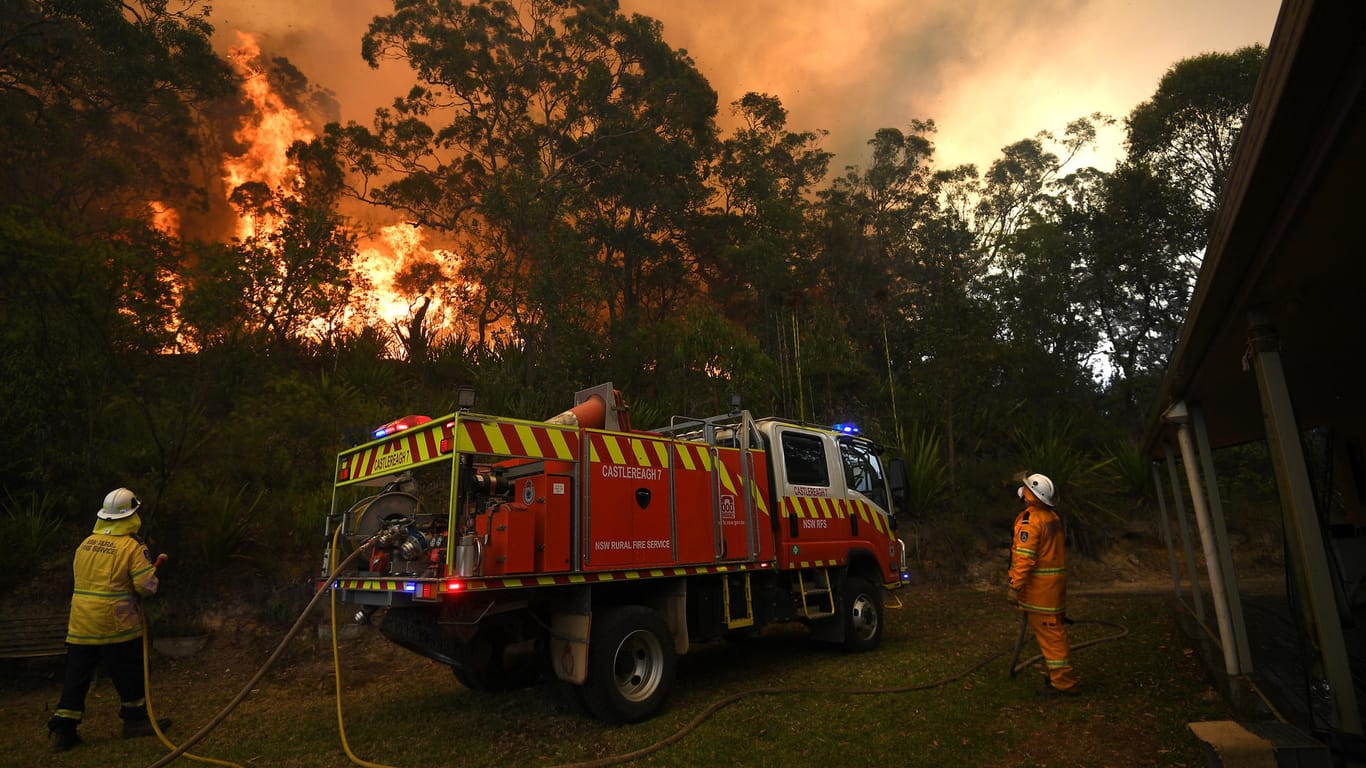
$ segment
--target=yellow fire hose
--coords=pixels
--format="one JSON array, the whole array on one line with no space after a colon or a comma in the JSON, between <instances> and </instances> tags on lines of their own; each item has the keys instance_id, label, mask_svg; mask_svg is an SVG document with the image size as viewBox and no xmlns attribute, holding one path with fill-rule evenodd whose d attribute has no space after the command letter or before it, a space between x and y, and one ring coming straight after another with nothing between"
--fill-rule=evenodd
<instances>
[{"instance_id":1,"label":"yellow fire hose","mask_svg":"<svg viewBox=\"0 0 1366 768\"><path fill-rule=\"evenodd\" d=\"M1104 642L1121 639L1129 634L1128 628L1116 623L1091 619L1068 619L1065 624L1072 625L1092 624L1109 627L1119 630L1114 634L1100 637L1078 643L1070 643L1069 648L1073 651ZM1037 654L1022 661L1018 660L1026 635L1028 619L1024 612L1021 612L1021 627L1011 660L1010 675L1013 679L1020 671L1043 659L1042 654Z\"/></svg>"},{"instance_id":2,"label":"yellow fire hose","mask_svg":"<svg viewBox=\"0 0 1366 768\"><path fill-rule=\"evenodd\" d=\"M268 659L230 702L208 723L178 747L173 745L161 730L153 713L147 659L150 640L145 614L143 618L144 681L146 704L150 721L159 739L171 752L148 768L162 768L183 756L200 761L239 768L244 768L238 764L189 754L187 750L203 739L235 710L281 656L288 643L295 637L324 594L333 595L333 640L334 664L340 665L337 658L335 608L335 591L329 588L335 577L373 544L377 537L373 537L363 543L335 567L307 605ZM346 744L343 730L342 739L347 754L354 762L373 768L390 768L363 762L354 755ZM338 674L337 690L338 694L337 708L340 727L341 722L340 683ZM339 529L334 534L332 551L336 552Z\"/></svg>"},{"instance_id":3,"label":"yellow fire hose","mask_svg":"<svg viewBox=\"0 0 1366 768\"><path fill-rule=\"evenodd\" d=\"M179 748L172 744L161 731L153 711L147 667L149 636L144 616L144 678L148 714L157 736L172 752L148 768L162 768L182 756L200 761L237 768L245 768L238 764L190 754L187 750L219 725L240 703L276 661L289 641L294 637L325 591L330 597L330 614L338 727L344 751L353 763L368 768L394 768L386 765L368 762L354 754L346 737L341 699L341 686L335 589L319 589L271 656L231 702ZM1007 653L1003 650L986 657L964 671L927 683L901 686L857 689L810 687L768 687L752 689L732 694L716 701L671 735L638 750L595 760L560 765L552 768L598 768L630 762L658 751L682 739L719 711L746 698L761 696L804 694L827 695L877 695L916 692L944 686L965 678ZM1073 650L1123 638L1129 634L1128 628L1115 623L1097 620L1074 620L1074 624L1095 624L1116 628L1119 632L1072 645ZM325 583L329 586L339 573L374 543L376 537L371 537L333 569ZM1025 635L1023 626L1011 660L1011 675L1041 659L1041 654L1016 663ZM334 531L331 551L336 552L340 531Z\"/></svg>"}]
</instances>

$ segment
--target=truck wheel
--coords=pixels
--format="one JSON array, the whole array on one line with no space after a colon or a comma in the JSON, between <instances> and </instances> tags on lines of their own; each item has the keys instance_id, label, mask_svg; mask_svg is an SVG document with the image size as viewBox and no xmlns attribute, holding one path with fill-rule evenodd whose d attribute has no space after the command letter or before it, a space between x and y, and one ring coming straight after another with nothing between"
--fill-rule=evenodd
<instances>
[{"instance_id":1,"label":"truck wheel","mask_svg":"<svg viewBox=\"0 0 1366 768\"><path fill-rule=\"evenodd\" d=\"M581 692L584 703L595 718L612 723L630 723L647 719L658 712L670 692L676 673L676 656L672 639L662 618L656 611L642 606L617 606L605 608L594 617L590 637L587 678Z\"/></svg>"},{"instance_id":2,"label":"truck wheel","mask_svg":"<svg viewBox=\"0 0 1366 768\"><path fill-rule=\"evenodd\" d=\"M879 647L883 631L881 591L862 578L851 577L845 580L843 595L844 646L847 651L860 652L872 650Z\"/></svg>"}]
</instances>

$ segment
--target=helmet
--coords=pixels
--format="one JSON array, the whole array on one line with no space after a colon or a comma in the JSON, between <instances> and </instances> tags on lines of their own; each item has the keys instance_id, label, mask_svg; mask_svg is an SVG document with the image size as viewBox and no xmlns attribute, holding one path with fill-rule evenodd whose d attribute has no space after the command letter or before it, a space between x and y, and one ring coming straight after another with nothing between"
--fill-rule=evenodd
<instances>
[{"instance_id":1,"label":"helmet","mask_svg":"<svg viewBox=\"0 0 1366 768\"><path fill-rule=\"evenodd\" d=\"M119 520L130 516L136 512L140 506L141 502L131 490L124 488L117 488L106 495L103 505L97 513L98 518L108 520Z\"/></svg>"},{"instance_id":2,"label":"helmet","mask_svg":"<svg viewBox=\"0 0 1366 768\"><path fill-rule=\"evenodd\" d=\"M1026 486L1038 500L1047 506L1051 507L1055 506L1056 496L1055 487L1051 479L1044 475L1035 473L1027 475L1023 480L1023 484L1017 493L1022 499Z\"/></svg>"}]
</instances>

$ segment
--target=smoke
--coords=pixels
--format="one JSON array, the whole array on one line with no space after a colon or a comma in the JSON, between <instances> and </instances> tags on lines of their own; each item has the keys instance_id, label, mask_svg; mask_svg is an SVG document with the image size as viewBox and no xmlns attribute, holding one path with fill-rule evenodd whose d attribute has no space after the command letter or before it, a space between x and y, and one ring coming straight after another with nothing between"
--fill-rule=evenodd
<instances>
[{"instance_id":1,"label":"smoke","mask_svg":"<svg viewBox=\"0 0 1366 768\"><path fill-rule=\"evenodd\" d=\"M1227 51L1269 39L1280 3L1273 0L947 0L619 0L623 11L660 19L667 43L687 51L718 94L723 129L732 125L729 104L751 90L777 96L788 109L791 130L828 130L824 147L837 154L832 168L867 164L867 142L880 127L906 128L914 118L937 122L936 155L940 168L969 162L985 168L1007 144L1048 129L1059 133L1070 120L1099 110L1120 119L1154 92L1161 75L1179 59L1211 51ZM237 29L257 35L263 49L288 59L304 75L336 97L340 119L369 124L375 108L388 105L412 83L412 73L396 62L372 71L360 57L360 41L372 17L391 11L389 0L215 0L211 19L225 48ZM1106 145L1090 160L1105 168L1122 152L1122 130L1102 133Z\"/></svg>"}]
</instances>

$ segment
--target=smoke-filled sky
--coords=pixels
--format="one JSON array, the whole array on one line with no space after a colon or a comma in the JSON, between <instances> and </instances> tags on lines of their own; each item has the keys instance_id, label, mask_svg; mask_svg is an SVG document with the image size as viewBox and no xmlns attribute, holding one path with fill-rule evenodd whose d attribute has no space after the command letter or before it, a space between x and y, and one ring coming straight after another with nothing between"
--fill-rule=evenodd
<instances>
[{"instance_id":1,"label":"smoke-filled sky","mask_svg":"<svg viewBox=\"0 0 1366 768\"><path fill-rule=\"evenodd\" d=\"M932 119L937 123L936 164L941 168L969 162L985 169L1004 146L1047 129L1059 134L1070 120L1099 110L1120 119L1153 94L1163 73L1181 58L1269 42L1279 7L1279 0L619 0L625 13L642 13L662 21L664 39L675 48L685 49L718 94L722 128L729 127L729 104L751 90L776 95L788 109L790 130L829 130L823 146L837 154L831 170L867 163L866 143L880 127L906 128L913 119ZM335 92L345 119L369 124L374 108L388 104L412 83L404 67L391 64L372 71L360 57L360 40L371 18L392 9L388 0L214 0L212 18L220 50L235 42L235 30L256 34L264 51L289 58L312 81ZM1103 147L1086 161L1107 169L1122 151L1122 130L1102 132Z\"/></svg>"}]
</instances>

